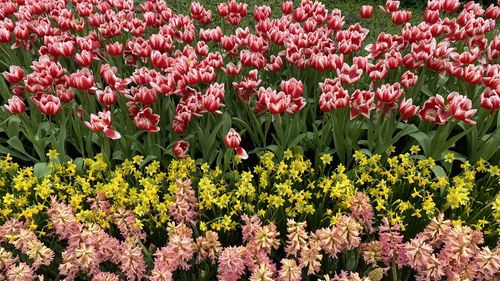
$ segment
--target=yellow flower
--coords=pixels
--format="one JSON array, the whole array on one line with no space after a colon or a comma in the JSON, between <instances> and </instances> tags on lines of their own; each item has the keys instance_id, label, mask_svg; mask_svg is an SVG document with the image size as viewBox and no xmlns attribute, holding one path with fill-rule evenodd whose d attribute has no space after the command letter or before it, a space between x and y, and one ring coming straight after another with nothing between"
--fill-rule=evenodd
<instances>
[{"instance_id":1,"label":"yellow flower","mask_svg":"<svg viewBox=\"0 0 500 281\"><path fill-rule=\"evenodd\" d=\"M199 227L202 232L206 232L208 229L208 228L205 222L200 222L200 226Z\"/></svg>"},{"instance_id":2,"label":"yellow flower","mask_svg":"<svg viewBox=\"0 0 500 281\"><path fill-rule=\"evenodd\" d=\"M329 164L330 164L333 159L331 155L327 153L326 153L322 155L320 159L321 159L324 166L328 165Z\"/></svg>"},{"instance_id":3,"label":"yellow flower","mask_svg":"<svg viewBox=\"0 0 500 281\"><path fill-rule=\"evenodd\" d=\"M141 165L144 159L144 157L140 155L135 155L133 158L133 163L137 165Z\"/></svg>"},{"instance_id":4,"label":"yellow flower","mask_svg":"<svg viewBox=\"0 0 500 281\"><path fill-rule=\"evenodd\" d=\"M52 150L52 149L46 154L47 158L48 156L50 160L54 160L58 159L59 155L59 154L56 150Z\"/></svg>"},{"instance_id":5,"label":"yellow flower","mask_svg":"<svg viewBox=\"0 0 500 281\"><path fill-rule=\"evenodd\" d=\"M288 149L284 151L284 159L287 160L292 159L293 157L293 152L289 149Z\"/></svg>"},{"instance_id":6,"label":"yellow flower","mask_svg":"<svg viewBox=\"0 0 500 281\"><path fill-rule=\"evenodd\" d=\"M236 154L234 159L236 164L240 164L242 161L242 157L238 154Z\"/></svg>"},{"instance_id":7,"label":"yellow flower","mask_svg":"<svg viewBox=\"0 0 500 281\"><path fill-rule=\"evenodd\" d=\"M454 159L455 161L455 154L452 152L449 153L444 156L445 162L450 163L450 164L453 163Z\"/></svg>"},{"instance_id":8,"label":"yellow flower","mask_svg":"<svg viewBox=\"0 0 500 281\"><path fill-rule=\"evenodd\" d=\"M416 145L413 145L410 149L411 154L414 155L418 154L420 151L420 147Z\"/></svg>"}]
</instances>

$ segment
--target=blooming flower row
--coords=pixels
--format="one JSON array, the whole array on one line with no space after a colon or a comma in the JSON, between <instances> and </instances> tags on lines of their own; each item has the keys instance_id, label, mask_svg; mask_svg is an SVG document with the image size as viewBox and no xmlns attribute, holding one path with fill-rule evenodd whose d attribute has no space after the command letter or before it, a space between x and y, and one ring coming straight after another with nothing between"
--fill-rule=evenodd
<instances>
[{"instance_id":1,"label":"blooming flower row","mask_svg":"<svg viewBox=\"0 0 500 281\"><path fill-rule=\"evenodd\" d=\"M329 120L328 115L342 116L342 108L348 108L350 119L369 118L361 122L390 123L390 114L398 114L397 121L419 124L418 129L428 133L426 122L441 125L455 121L473 125L489 115L493 119L500 106L500 74L497 62L500 54L500 39L495 28L500 9L496 4L485 8L472 1L462 6L458 0L430 0L425 9L423 21L415 25L411 24L412 13L399 8L399 1L388 0L378 13L389 15L393 23L401 26L401 34L379 33L373 42L365 42L369 31L361 25L365 21L347 26L340 10L327 8L322 2L306 0L295 6L291 0L283 2L279 17L271 18L271 8L265 5L253 7L252 28L239 26L251 12L246 4L232 0L218 4L216 13L227 23L235 28L212 26L213 13L198 2L191 3L188 16L176 13L163 1L147 1L135 7L133 1L106 1L99 3L74 1L71 7L61 0L53 0L42 3L26 1L21 3L1 2L0 39L10 70L2 73L12 94L5 96L5 109L15 115L29 114L37 123L44 120L37 110L80 142L90 142L81 133L83 127L108 139L136 138L138 134L128 123L130 119L137 129L150 133L171 132L189 140L210 120L221 124L221 114L226 113L252 136L257 126L263 126L260 116L272 115L273 131L279 146L287 146L286 140L314 131L318 120ZM306 120L303 131L282 136L279 121L283 115L299 115L298 120ZM369 20L375 11L372 6L362 6L359 14L363 20ZM11 47L29 58L30 64L23 65L10 48ZM32 142L44 137L28 130L25 137ZM338 136L337 125L325 126L321 130L329 128ZM82 155L87 154L82 143L77 148ZM23 117L22 122L27 129L30 119ZM300 127L297 121L288 121L293 128ZM259 136L263 143L273 136ZM215 130L217 126L211 124L206 130ZM254 146L258 147L257 138L253 137ZM246 153L235 147L245 158ZM64 115L59 119L52 116Z\"/></svg>"},{"instance_id":2,"label":"blooming flower row","mask_svg":"<svg viewBox=\"0 0 500 281\"><path fill-rule=\"evenodd\" d=\"M162 171L157 161L148 162L140 155L112 169L101 156L81 162L59 162L57 152L51 152L49 166L21 167L9 158L0 160L2 207L0 211L0 272L10 280L32 280L38 274L50 279L54 269L69 281L86 275L98 280L139 280L146 277L156 280L183 280L182 272L223 280L239 280L245 276L253 280L300 280L309 276L326 280L379 280L384 276L403 274L408 268L420 280L435 280L461 278L488 280L499 274L497 244L500 221L499 167L482 161L472 165L466 161L461 163L461 172L452 177L437 171L459 161L451 153L440 166L431 158L418 159L419 147L412 147L412 154L390 156L355 154L356 163L351 171L340 165L331 168L332 155L323 155L321 168L315 171L301 153L287 151L284 160L278 161L272 153L262 153L259 164L249 170L234 169L230 174L223 174L220 168L210 169L207 164L198 165L188 157L172 162L167 171ZM329 267L332 262L336 264L337 272ZM354 263L358 254L363 263Z\"/></svg>"}]
</instances>

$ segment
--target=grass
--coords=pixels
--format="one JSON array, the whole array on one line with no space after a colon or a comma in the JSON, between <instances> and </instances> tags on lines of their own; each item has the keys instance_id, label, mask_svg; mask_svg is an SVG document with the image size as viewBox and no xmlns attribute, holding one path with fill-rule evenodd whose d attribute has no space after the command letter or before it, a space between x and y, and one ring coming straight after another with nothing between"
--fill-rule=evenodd
<instances>
[{"instance_id":1,"label":"grass","mask_svg":"<svg viewBox=\"0 0 500 281\"><path fill-rule=\"evenodd\" d=\"M324 0L323 3L329 11L335 8L341 10L342 14L345 18L346 26L359 22L365 27L370 30L368 42L373 42L380 32L384 32L394 34L400 34L402 27L394 25L391 20L390 15L381 11L377 6L384 5L385 0L367 0L361 1L357 0L349 1L344 1ZM272 17L275 18L281 16L280 8L282 1L274 0L237 0L248 5L248 17L239 25L243 27L254 25L251 21L253 10L254 5L269 5L272 9ZM407 1L402 1L401 8L411 10L413 14L411 24L417 24L423 20L423 15L424 7L419 4L410 4L421 2ZM198 0L207 9L212 10L213 22L209 27L227 25L217 13L217 7L218 3L227 1L225 0L210 0L208 1ZM167 0L167 2L174 11L189 15L189 10L190 2L186 1L172 0ZM370 5L374 6L374 16L370 19L361 19L359 15L359 10L362 5ZM296 7L300 1L294 0Z\"/></svg>"}]
</instances>

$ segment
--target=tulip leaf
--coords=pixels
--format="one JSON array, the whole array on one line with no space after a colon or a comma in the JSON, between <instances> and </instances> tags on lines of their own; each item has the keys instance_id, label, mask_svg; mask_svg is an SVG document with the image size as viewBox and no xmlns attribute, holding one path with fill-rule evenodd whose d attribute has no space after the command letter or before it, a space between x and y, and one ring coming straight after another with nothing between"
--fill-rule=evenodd
<instances>
[{"instance_id":1,"label":"tulip leaf","mask_svg":"<svg viewBox=\"0 0 500 281\"><path fill-rule=\"evenodd\" d=\"M431 145L431 140L429 136L423 132L419 132L421 131L410 134L411 138L412 137L417 141L422 148L425 154L427 155L430 153Z\"/></svg>"},{"instance_id":2,"label":"tulip leaf","mask_svg":"<svg viewBox=\"0 0 500 281\"><path fill-rule=\"evenodd\" d=\"M24 161L28 161L31 159L27 157L26 157L20 153L19 153L4 146L0 145L0 152L2 155L6 155L8 154L16 158L18 158Z\"/></svg>"},{"instance_id":3,"label":"tulip leaf","mask_svg":"<svg viewBox=\"0 0 500 281\"><path fill-rule=\"evenodd\" d=\"M8 125L5 131L8 137L11 138L18 135L20 129L20 125L21 121L18 116L13 116L9 119L8 124Z\"/></svg>"}]
</instances>

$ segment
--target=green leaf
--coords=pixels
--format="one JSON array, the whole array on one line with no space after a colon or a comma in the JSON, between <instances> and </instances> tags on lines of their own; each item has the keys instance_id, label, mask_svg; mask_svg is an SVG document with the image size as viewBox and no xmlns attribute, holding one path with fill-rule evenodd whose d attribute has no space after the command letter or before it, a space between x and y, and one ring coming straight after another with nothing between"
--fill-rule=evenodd
<instances>
[{"instance_id":1,"label":"green leaf","mask_svg":"<svg viewBox=\"0 0 500 281\"><path fill-rule=\"evenodd\" d=\"M8 122L8 126L5 131L8 137L11 138L15 136L17 137L20 129L20 125L21 121L18 116L12 116L9 120Z\"/></svg>"},{"instance_id":2,"label":"green leaf","mask_svg":"<svg viewBox=\"0 0 500 281\"><path fill-rule=\"evenodd\" d=\"M36 163L33 168L33 172L36 177L41 178L51 173L52 171L49 167L47 163L43 162L39 163Z\"/></svg>"},{"instance_id":3,"label":"green leaf","mask_svg":"<svg viewBox=\"0 0 500 281\"><path fill-rule=\"evenodd\" d=\"M29 158L20 153L19 153L4 146L0 145L0 154L5 155L9 154L10 155L16 158L18 158L24 161L28 161L33 160Z\"/></svg>"},{"instance_id":4,"label":"green leaf","mask_svg":"<svg viewBox=\"0 0 500 281\"><path fill-rule=\"evenodd\" d=\"M436 166L432 167L432 170L436 176L437 177L447 177L447 175L444 169L439 165L434 165Z\"/></svg>"},{"instance_id":5,"label":"green leaf","mask_svg":"<svg viewBox=\"0 0 500 281\"><path fill-rule=\"evenodd\" d=\"M430 137L426 134L422 132L416 132L409 135L416 140L422 148L424 152L424 154L428 155L430 153L431 145L431 141Z\"/></svg>"}]
</instances>

